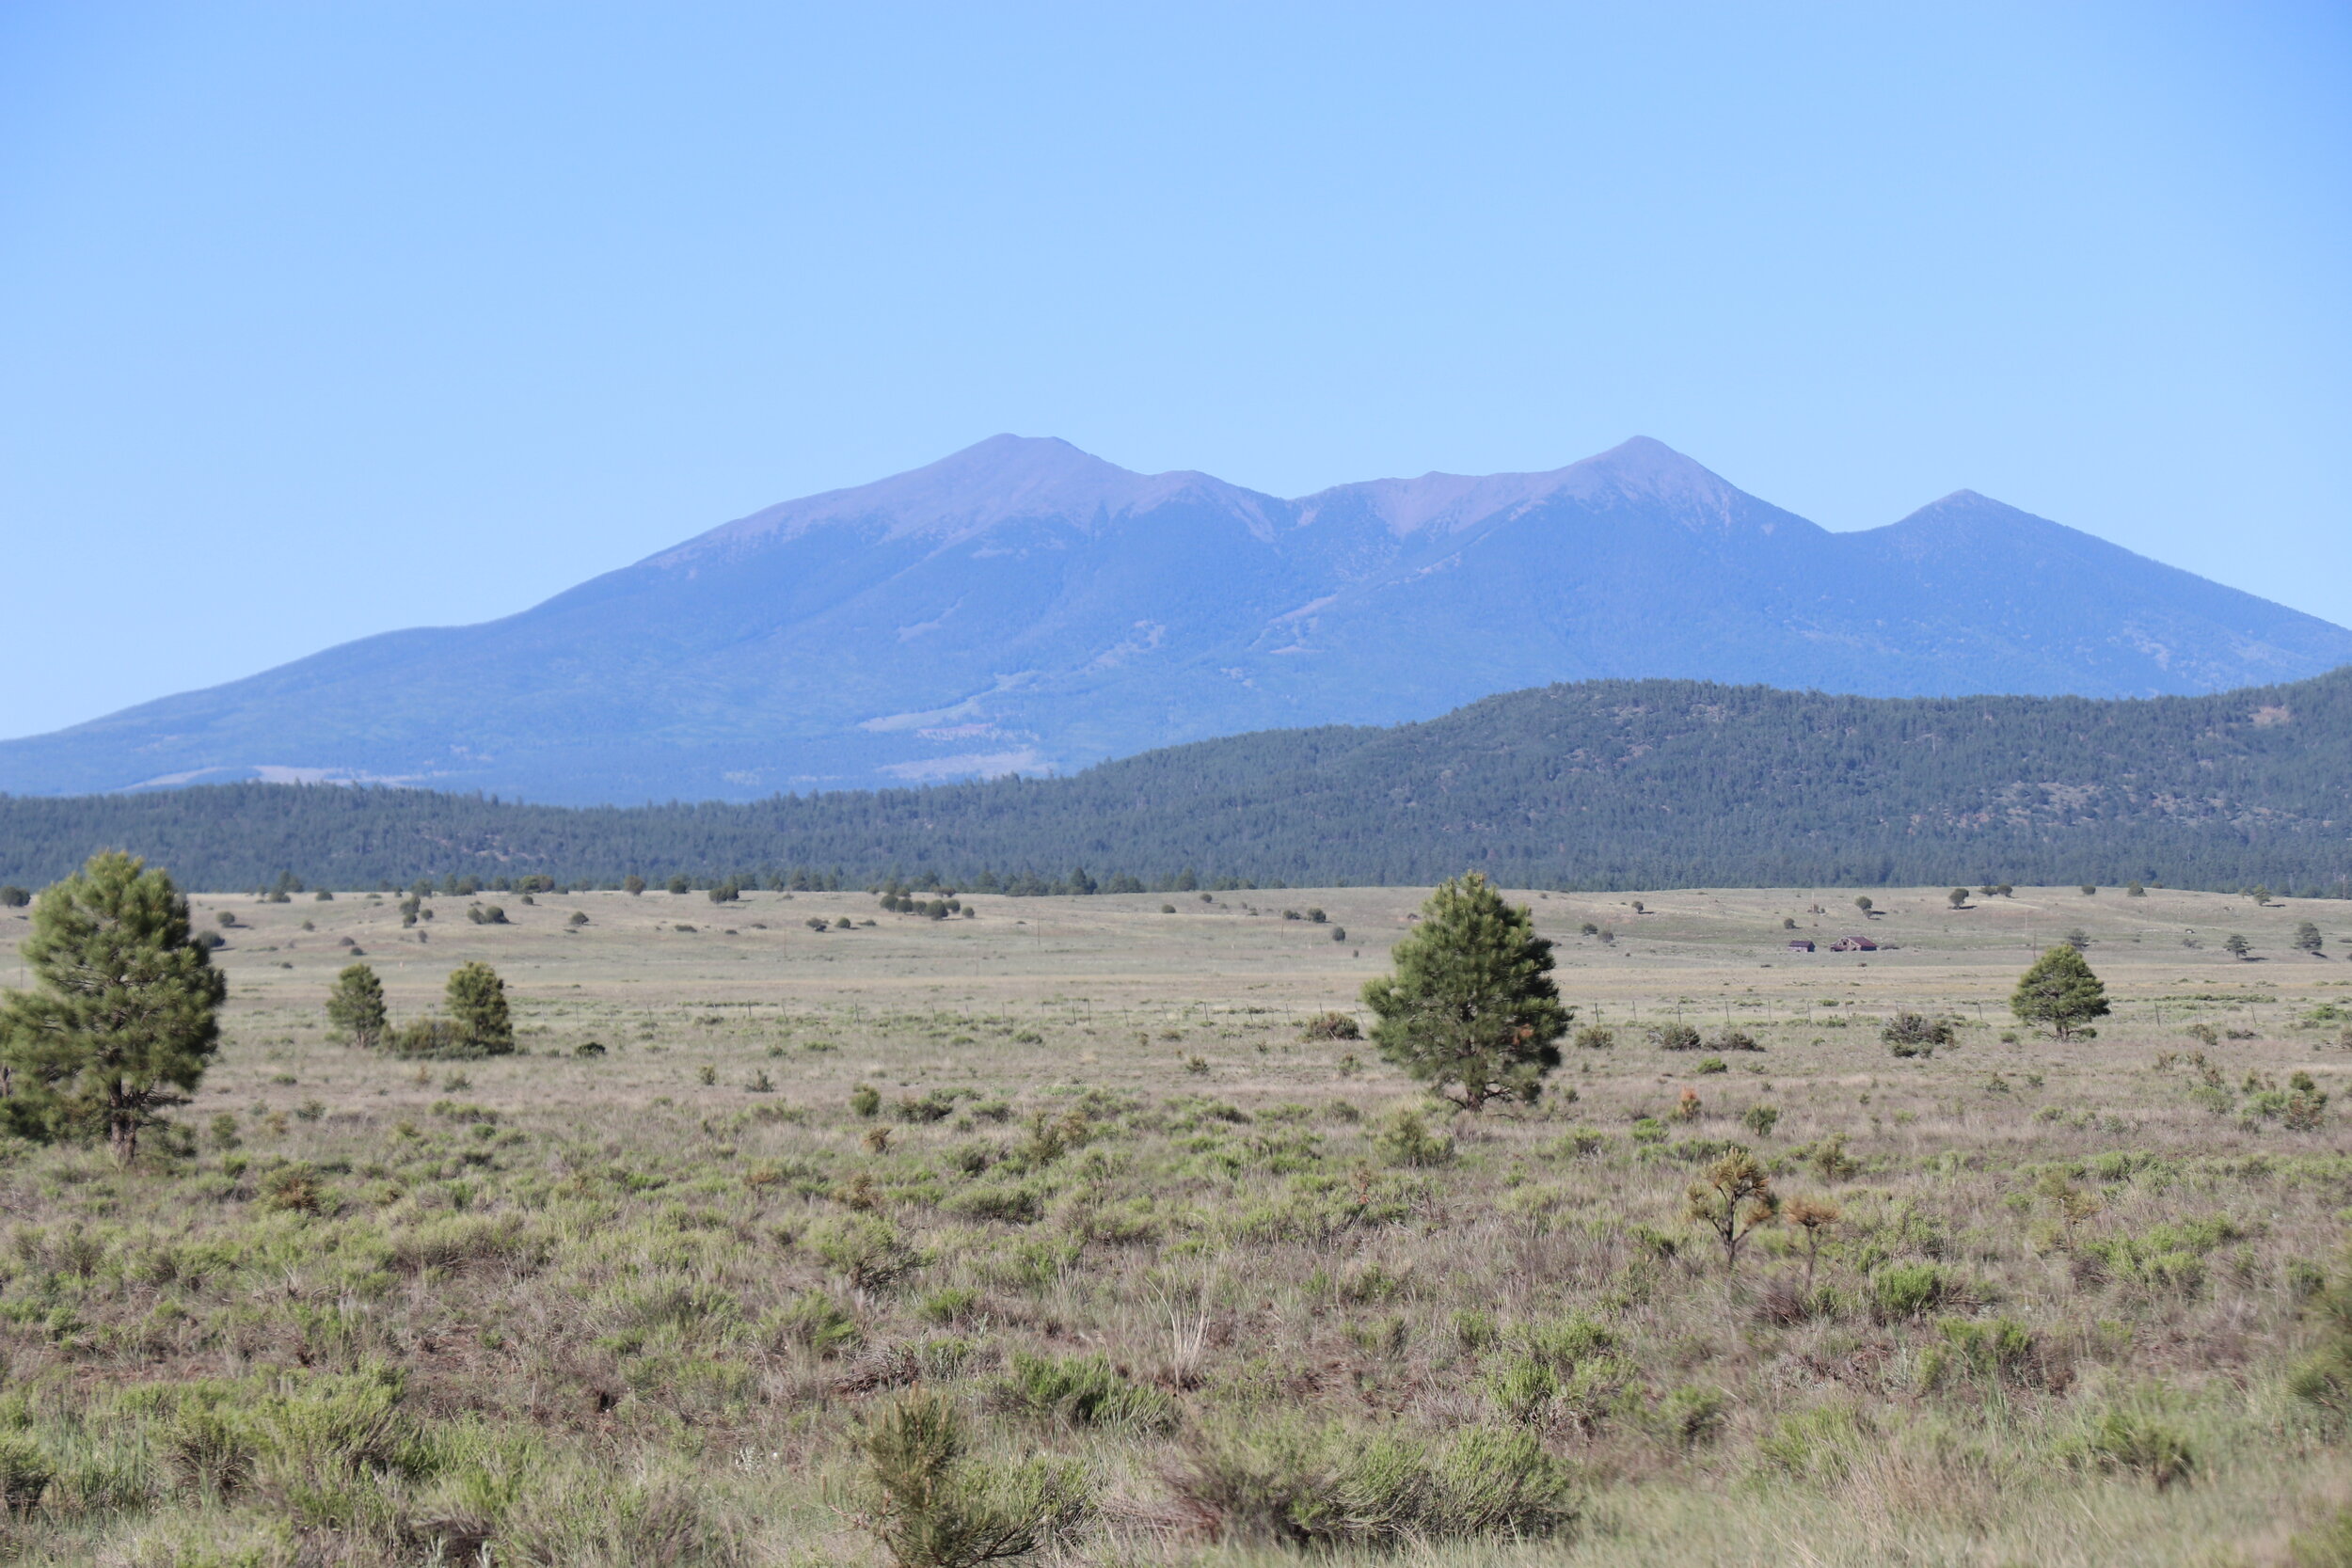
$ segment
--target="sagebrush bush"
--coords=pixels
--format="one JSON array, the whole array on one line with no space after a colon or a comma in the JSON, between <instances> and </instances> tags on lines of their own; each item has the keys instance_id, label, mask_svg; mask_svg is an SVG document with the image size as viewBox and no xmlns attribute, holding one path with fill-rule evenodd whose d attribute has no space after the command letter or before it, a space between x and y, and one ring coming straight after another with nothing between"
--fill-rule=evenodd
<instances>
[{"instance_id":1,"label":"sagebrush bush","mask_svg":"<svg viewBox=\"0 0 2352 1568\"><path fill-rule=\"evenodd\" d=\"M2101 1468L2126 1472L2149 1481L2158 1491L2189 1481L2197 1468L2194 1451L2185 1435L2165 1419L2144 1412L2116 1408L2090 1419L2075 1445L2076 1451L2089 1463Z\"/></svg>"},{"instance_id":2,"label":"sagebrush bush","mask_svg":"<svg viewBox=\"0 0 2352 1568\"><path fill-rule=\"evenodd\" d=\"M1033 1419L1056 1421L1073 1427L1095 1427L1146 1433L1168 1431L1175 1424L1178 1413L1173 1400L1161 1389L1135 1382L1101 1355L1057 1357L1015 1353L1009 1373L999 1382L991 1399L997 1407Z\"/></svg>"},{"instance_id":3,"label":"sagebrush bush","mask_svg":"<svg viewBox=\"0 0 2352 1568\"><path fill-rule=\"evenodd\" d=\"M56 1466L33 1440L18 1433L0 1433L0 1503L10 1515L26 1514L38 1504L56 1474Z\"/></svg>"},{"instance_id":4,"label":"sagebrush bush","mask_svg":"<svg viewBox=\"0 0 2352 1568\"><path fill-rule=\"evenodd\" d=\"M1871 1276L1870 1285L1873 1314L1883 1323L1922 1317L1955 1299L1959 1293L1953 1278L1942 1268L1930 1262L1885 1264Z\"/></svg>"},{"instance_id":5,"label":"sagebrush bush","mask_svg":"<svg viewBox=\"0 0 2352 1568\"><path fill-rule=\"evenodd\" d=\"M1882 1027L1881 1037L1896 1057L1915 1058L1931 1056L1936 1049L1951 1045L1956 1037L1955 1025L1948 1020L1931 1018L1917 1012L1906 1010L1896 1014Z\"/></svg>"},{"instance_id":6,"label":"sagebrush bush","mask_svg":"<svg viewBox=\"0 0 2352 1568\"><path fill-rule=\"evenodd\" d=\"M1580 1515L1573 1477L1530 1431L1471 1428L1444 1442L1386 1430L1367 1432L1289 1418L1247 1424L1229 1418L1203 1427L1167 1479L1202 1528L1224 1539L1324 1548L1392 1549L1414 1543L1491 1535L1539 1538L1565 1532Z\"/></svg>"},{"instance_id":7,"label":"sagebrush bush","mask_svg":"<svg viewBox=\"0 0 2352 1568\"><path fill-rule=\"evenodd\" d=\"M1431 1132L1422 1114L1410 1107L1401 1107L1389 1117L1375 1137L1375 1148L1383 1159L1392 1164L1417 1168L1428 1168L1451 1164L1456 1153L1453 1138Z\"/></svg>"}]
</instances>

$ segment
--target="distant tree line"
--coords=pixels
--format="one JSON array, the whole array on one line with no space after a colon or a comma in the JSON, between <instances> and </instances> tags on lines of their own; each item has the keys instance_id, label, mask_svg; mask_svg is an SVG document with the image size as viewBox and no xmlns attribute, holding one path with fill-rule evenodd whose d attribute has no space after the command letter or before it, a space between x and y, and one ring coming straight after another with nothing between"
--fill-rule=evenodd
<instances>
[{"instance_id":1,"label":"distant tree line","mask_svg":"<svg viewBox=\"0 0 2352 1568\"><path fill-rule=\"evenodd\" d=\"M2300 896L2352 896L2352 668L2307 682L2213 696L2124 701L1998 697L1885 700L1674 681L1591 682L1504 694L1418 725L1263 732L1145 753L1067 777L777 797L756 802L565 808L403 788L236 784L102 797L0 798L0 886L36 888L69 873L98 848L120 847L170 866L187 886L283 898L321 889L405 889L459 896L488 891L902 888L1014 894L1188 892L1216 888L1432 883L1470 867L1498 884L1595 891L1690 885L2159 884L2238 891L2254 884Z\"/></svg>"}]
</instances>

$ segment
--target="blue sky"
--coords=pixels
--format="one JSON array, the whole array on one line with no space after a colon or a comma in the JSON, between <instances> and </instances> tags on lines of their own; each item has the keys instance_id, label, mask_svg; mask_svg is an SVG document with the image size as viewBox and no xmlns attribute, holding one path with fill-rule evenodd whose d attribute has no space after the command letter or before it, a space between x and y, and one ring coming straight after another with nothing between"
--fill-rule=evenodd
<instances>
[{"instance_id":1,"label":"blue sky","mask_svg":"<svg viewBox=\"0 0 2352 1568\"><path fill-rule=\"evenodd\" d=\"M1131 468L1195 467L1282 495L1384 474L1553 467L1643 432L1830 528L1874 527L1963 485L2333 620L2352 624L2352 506L2343 476L2352 396L2352 10L2342 5L1094 6L115 5L19 0L0 9L0 585L8 642L0 736L39 732L389 627L491 618L771 501L912 467L997 431L1057 435Z\"/></svg>"}]
</instances>

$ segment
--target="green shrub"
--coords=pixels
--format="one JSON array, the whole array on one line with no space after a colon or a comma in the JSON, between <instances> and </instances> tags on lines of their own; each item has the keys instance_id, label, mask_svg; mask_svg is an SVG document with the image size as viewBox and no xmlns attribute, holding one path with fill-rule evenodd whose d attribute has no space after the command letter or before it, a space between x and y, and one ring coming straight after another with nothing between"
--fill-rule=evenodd
<instances>
[{"instance_id":1,"label":"green shrub","mask_svg":"<svg viewBox=\"0 0 2352 1568\"><path fill-rule=\"evenodd\" d=\"M1492 1366L1485 1382L1486 1392L1509 1418L1523 1423L1556 1415L1570 1416L1588 1430L1617 1413L1621 1392L1634 1370L1616 1352L1617 1337L1607 1326L1581 1313L1521 1325L1511 1334L1512 1354Z\"/></svg>"},{"instance_id":2,"label":"green shrub","mask_svg":"<svg viewBox=\"0 0 2352 1568\"><path fill-rule=\"evenodd\" d=\"M2289 1385L2293 1395L2341 1420L2352 1419L2352 1271L2317 1290L2306 1289L2306 1311L2315 1319L2319 1336L2312 1353L2291 1371Z\"/></svg>"},{"instance_id":3,"label":"green shrub","mask_svg":"<svg viewBox=\"0 0 2352 1568\"><path fill-rule=\"evenodd\" d=\"M2111 1410L2090 1421L2074 1447L2081 1458L2098 1468L2133 1474L2149 1481L2160 1491L2191 1479L2197 1465L2189 1441L2176 1429L2149 1414L2127 1410Z\"/></svg>"},{"instance_id":4,"label":"green shrub","mask_svg":"<svg viewBox=\"0 0 2352 1568\"><path fill-rule=\"evenodd\" d=\"M1313 1548L1397 1548L1413 1543L1494 1536L1541 1538L1561 1533L1579 1517L1567 1467L1544 1450L1533 1432L1472 1428L1441 1448L1428 1439L1390 1432L1367 1433L1287 1418L1252 1426L1216 1424L1196 1436L1169 1480L1180 1499L1206 1530L1224 1539Z\"/></svg>"},{"instance_id":5,"label":"green shrub","mask_svg":"<svg viewBox=\"0 0 2352 1568\"><path fill-rule=\"evenodd\" d=\"M926 1322L945 1325L964 1322L976 1313L979 1301L979 1292L967 1287L944 1287L924 1296L917 1308L919 1316Z\"/></svg>"},{"instance_id":6,"label":"green shrub","mask_svg":"<svg viewBox=\"0 0 2352 1568\"><path fill-rule=\"evenodd\" d=\"M1882 1323L1919 1318L1952 1300L1958 1294L1953 1281L1947 1272L1931 1262L1883 1265L1870 1279L1873 1314Z\"/></svg>"},{"instance_id":7,"label":"green shrub","mask_svg":"<svg viewBox=\"0 0 2352 1568\"><path fill-rule=\"evenodd\" d=\"M255 1459L254 1442L241 1427L211 1408L196 1408L182 1413L163 1433L160 1446L166 1469L175 1486L187 1493L222 1500L232 1498L250 1479Z\"/></svg>"},{"instance_id":8,"label":"green shrub","mask_svg":"<svg viewBox=\"0 0 2352 1568\"><path fill-rule=\"evenodd\" d=\"M772 1336L803 1347L820 1357L829 1357L857 1347L864 1339L863 1328L834 1299L821 1291L809 1291L771 1317L770 1326Z\"/></svg>"},{"instance_id":9,"label":"green shrub","mask_svg":"<svg viewBox=\"0 0 2352 1568\"><path fill-rule=\"evenodd\" d=\"M2050 1381L2046 1349L2031 1331L2012 1320L2003 1317L1985 1322L1961 1319L1946 1319L1937 1325L1950 1364L1963 1373L1982 1382L2043 1386Z\"/></svg>"},{"instance_id":10,"label":"green shrub","mask_svg":"<svg viewBox=\"0 0 2352 1568\"><path fill-rule=\"evenodd\" d=\"M396 1056L424 1059L447 1059L463 1058L473 1054L467 1047L463 1033L456 1024L446 1019L428 1017L391 1029L385 1037L387 1048Z\"/></svg>"},{"instance_id":11,"label":"green shrub","mask_svg":"<svg viewBox=\"0 0 2352 1568\"><path fill-rule=\"evenodd\" d=\"M306 1163L292 1163L269 1171L262 1180L260 1204L264 1211L318 1214L326 1212L329 1202L325 1182L319 1169Z\"/></svg>"},{"instance_id":12,"label":"green shrub","mask_svg":"<svg viewBox=\"0 0 2352 1568\"><path fill-rule=\"evenodd\" d=\"M862 1118L870 1118L880 1112L882 1098L878 1090L867 1085L859 1085L852 1090L849 1102L850 1109L854 1115Z\"/></svg>"},{"instance_id":13,"label":"green shrub","mask_svg":"<svg viewBox=\"0 0 2352 1568\"><path fill-rule=\"evenodd\" d=\"M1046 1462L990 1467L969 1463L964 1421L952 1403L937 1392L917 1390L902 1396L866 1425L855 1441L866 1463L863 1481L870 1501L868 1528L898 1568L974 1568L982 1563L1028 1554L1076 1521L1085 1509L1084 1493L1070 1469Z\"/></svg>"},{"instance_id":14,"label":"green shrub","mask_svg":"<svg viewBox=\"0 0 2352 1568\"><path fill-rule=\"evenodd\" d=\"M1936 1049L1951 1045L1956 1037L1955 1025L1948 1020L1933 1019L1914 1011L1902 1011L1891 1018L1882 1029L1882 1041L1888 1046L1892 1054L1899 1058L1920 1058L1931 1056Z\"/></svg>"},{"instance_id":15,"label":"green shrub","mask_svg":"<svg viewBox=\"0 0 2352 1568\"><path fill-rule=\"evenodd\" d=\"M1033 1187L1018 1184L993 1183L977 1186L956 1195L944 1206L949 1213L964 1218L991 1220L1012 1224L1031 1224L1042 1217L1044 1207L1042 1196Z\"/></svg>"},{"instance_id":16,"label":"green shrub","mask_svg":"<svg viewBox=\"0 0 2352 1568\"><path fill-rule=\"evenodd\" d=\"M1760 1463L1788 1478L1815 1484L1832 1484L1843 1479L1876 1437L1876 1431L1865 1417L1847 1405L1823 1405L1784 1416L1756 1445Z\"/></svg>"},{"instance_id":17,"label":"green shrub","mask_svg":"<svg viewBox=\"0 0 2352 1568\"><path fill-rule=\"evenodd\" d=\"M1373 1139L1375 1149L1388 1164L1415 1168L1428 1168L1451 1164L1456 1153L1453 1138L1431 1132L1422 1115L1410 1107L1401 1107L1389 1118Z\"/></svg>"},{"instance_id":18,"label":"green shrub","mask_svg":"<svg viewBox=\"0 0 2352 1568\"><path fill-rule=\"evenodd\" d=\"M1690 1449L1712 1440L1721 1431L1727 1416L1728 1399L1719 1390L1686 1386L1672 1390L1658 1407L1656 1421L1661 1434L1670 1446Z\"/></svg>"},{"instance_id":19,"label":"green shrub","mask_svg":"<svg viewBox=\"0 0 2352 1568\"><path fill-rule=\"evenodd\" d=\"M882 1289L895 1283L914 1266L917 1259L890 1221L868 1215L848 1215L827 1220L812 1228L807 1243L812 1251L853 1288L863 1290Z\"/></svg>"},{"instance_id":20,"label":"green shrub","mask_svg":"<svg viewBox=\"0 0 2352 1568\"><path fill-rule=\"evenodd\" d=\"M54 1465L30 1438L19 1433L0 1433L0 1504L9 1515L20 1516L29 1513L39 1503L56 1473Z\"/></svg>"},{"instance_id":21,"label":"green shrub","mask_svg":"<svg viewBox=\"0 0 2352 1568\"><path fill-rule=\"evenodd\" d=\"M1173 1401L1161 1389L1134 1382L1100 1355L1060 1357L1041 1356L1015 1352L1009 1374L997 1384L991 1400L999 1407L1033 1418L1078 1428L1104 1428L1137 1433L1161 1433L1173 1427L1178 1414Z\"/></svg>"}]
</instances>

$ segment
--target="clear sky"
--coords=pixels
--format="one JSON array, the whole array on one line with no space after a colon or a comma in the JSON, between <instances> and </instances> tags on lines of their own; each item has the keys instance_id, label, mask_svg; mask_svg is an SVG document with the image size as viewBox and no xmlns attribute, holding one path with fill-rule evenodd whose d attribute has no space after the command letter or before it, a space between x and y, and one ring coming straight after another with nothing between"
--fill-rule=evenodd
<instances>
[{"instance_id":1,"label":"clear sky","mask_svg":"<svg viewBox=\"0 0 2352 1568\"><path fill-rule=\"evenodd\" d=\"M170 4L11 0L0 25L0 736L39 732L393 626L488 619L773 500L884 476L1001 431L1058 436L1131 468L1196 467L1286 496L1378 475L1557 467L1641 432L1673 444L1754 493L1838 530L1880 525L1963 485L2317 614L2352 624L2352 8L2343 4L1067 5Z\"/></svg>"}]
</instances>

